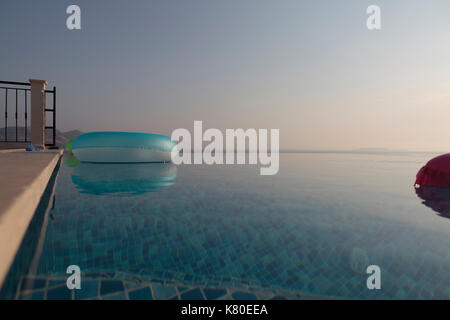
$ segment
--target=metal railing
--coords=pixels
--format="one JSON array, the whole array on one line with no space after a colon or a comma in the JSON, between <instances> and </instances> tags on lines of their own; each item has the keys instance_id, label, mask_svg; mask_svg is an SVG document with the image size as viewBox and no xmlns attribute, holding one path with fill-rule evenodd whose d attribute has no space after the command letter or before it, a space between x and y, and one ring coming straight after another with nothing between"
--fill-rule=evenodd
<instances>
[{"instance_id":1,"label":"metal railing","mask_svg":"<svg viewBox=\"0 0 450 320\"><path fill-rule=\"evenodd\" d=\"M52 143L46 143L46 146L55 147L56 145L56 87L53 87L53 90L45 90L45 94L50 93L52 94L52 104L51 108L47 107L47 104L45 104L45 112L49 112L53 114L52 121L52 126L49 126L45 125L45 130L52 130Z\"/></svg>"},{"instance_id":2,"label":"metal railing","mask_svg":"<svg viewBox=\"0 0 450 320\"><path fill-rule=\"evenodd\" d=\"M28 130L28 117L30 113L31 99L31 88L26 88L31 86L31 84L24 82L0 81L0 90L4 90L4 123L3 138L0 133L0 142L15 143L27 143L32 141ZM56 87L53 87L53 90L45 90L45 102L47 94L52 94L52 105L50 106L45 105L45 113L52 113L52 125L48 126L44 124L45 131L52 130L51 138L51 142L47 142L47 138L45 145L51 147L56 146ZM19 120L23 121L23 133L19 135ZM10 114L13 114L14 120L13 119L14 124L11 126L9 119ZM16 129L11 132L7 129L12 127ZM12 109L10 104L12 99L13 104ZM21 106L19 106L19 100L22 100ZM22 119L19 118L23 115Z\"/></svg>"},{"instance_id":3,"label":"metal railing","mask_svg":"<svg viewBox=\"0 0 450 320\"><path fill-rule=\"evenodd\" d=\"M1 88L4 92L4 135L1 140L3 142L13 142L17 143L24 142L31 142L27 139L29 138L28 131L28 117L29 111L28 100L29 94L32 89L23 87L31 85L29 83L6 81L0 81ZM24 104L23 111L24 109L24 135L23 139L19 139L18 127L19 115L19 108L18 104L19 96L19 91L25 97L23 98ZM15 122L15 138L11 140L11 133L8 139L8 112L14 114ZM15 101L14 103L15 107L12 111L8 109L8 104L11 99L8 99L11 92L15 93Z\"/></svg>"}]
</instances>

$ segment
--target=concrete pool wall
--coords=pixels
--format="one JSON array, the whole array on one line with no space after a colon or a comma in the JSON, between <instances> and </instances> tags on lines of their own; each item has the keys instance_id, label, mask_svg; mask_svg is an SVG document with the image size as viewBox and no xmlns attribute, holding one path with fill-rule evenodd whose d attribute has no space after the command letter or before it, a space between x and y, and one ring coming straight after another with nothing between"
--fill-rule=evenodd
<instances>
[{"instance_id":1,"label":"concrete pool wall","mask_svg":"<svg viewBox=\"0 0 450 320\"><path fill-rule=\"evenodd\" d=\"M0 153L0 288L3 283L14 258L44 192L51 176L63 152L62 150L49 150L38 152L27 152L23 150L1 150Z\"/></svg>"}]
</instances>

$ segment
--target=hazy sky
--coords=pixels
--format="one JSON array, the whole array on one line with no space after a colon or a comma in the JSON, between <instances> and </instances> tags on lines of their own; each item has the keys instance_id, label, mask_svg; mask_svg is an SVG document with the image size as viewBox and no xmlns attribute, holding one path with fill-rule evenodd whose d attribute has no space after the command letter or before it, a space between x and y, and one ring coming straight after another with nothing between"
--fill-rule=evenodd
<instances>
[{"instance_id":1,"label":"hazy sky","mask_svg":"<svg viewBox=\"0 0 450 320\"><path fill-rule=\"evenodd\" d=\"M450 1L350 0L337 1L193 0L128 1L108 0L85 1L75 0L31 1L0 1L0 80L25 81L30 78L45 79L58 90L58 129L141 131L169 134L176 128L192 128L194 120L203 120L205 128L279 128L281 149L341 149L382 147L396 149L450 151ZM369 31L366 27L366 9L371 3L381 6L382 31ZM81 7L82 31L69 31L66 27L66 7L74 3Z\"/></svg>"}]
</instances>

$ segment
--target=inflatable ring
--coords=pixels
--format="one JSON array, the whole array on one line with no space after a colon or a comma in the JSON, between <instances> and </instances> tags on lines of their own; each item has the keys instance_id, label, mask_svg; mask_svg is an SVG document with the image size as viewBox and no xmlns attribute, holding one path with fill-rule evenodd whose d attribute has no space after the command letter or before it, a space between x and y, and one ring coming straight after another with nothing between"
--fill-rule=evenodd
<instances>
[{"instance_id":1,"label":"inflatable ring","mask_svg":"<svg viewBox=\"0 0 450 320\"><path fill-rule=\"evenodd\" d=\"M176 144L167 136L156 134L128 132L90 132L79 136L74 141L72 145L72 151L76 158L82 162L107 163L130 163L153 162L167 162L171 161L171 153L172 149Z\"/></svg>"}]
</instances>

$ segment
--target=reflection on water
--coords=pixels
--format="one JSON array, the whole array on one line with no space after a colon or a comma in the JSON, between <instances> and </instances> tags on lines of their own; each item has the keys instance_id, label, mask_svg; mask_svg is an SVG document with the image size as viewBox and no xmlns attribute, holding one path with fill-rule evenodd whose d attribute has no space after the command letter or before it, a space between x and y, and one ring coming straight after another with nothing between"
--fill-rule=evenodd
<instances>
[{"instance_id":1,"label":"reflection on water","mask_svg":"<svg viewBox=\"0 0 450 320\"><path fill-rule=\"evenodd\" d=\"M142 194L144 193L158 191L158 189L168 187L174 184L177 176L177 167L171 163L158 163L108 164L86 163L79 162L75 167L72 174L72 181L81 193L87 193L99 195L108 194L112 194L121 196Z\"/></svg>"},{"instance_id":2,"label":"reflection on water","mask_svg":"<svg viewBox=\"0 0 450 320\"><path fill-rule=\"evenodd\" d=\"M73 168L77 166L80 162L73 154L71 151L70 152L66 152L64 156L65 164L69 167Z\"/></svg>"},{"instance_id":3,"label":"reflection on water","mask_svg":"<svg viewBox=\"0 0 450 320\"><path fill-rule=\"evenodd\" d=\"M416 193L420 198L424 200L422 203L436 212L441 216L446 218L450 218L450 188L426 187L422 186L422 187L416 189Z\"/></svg>"}]
</instances>

